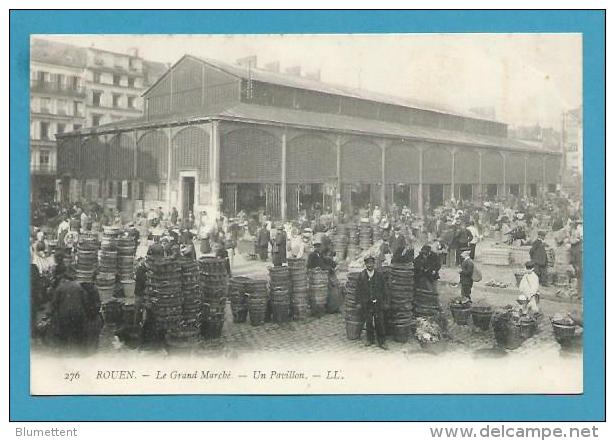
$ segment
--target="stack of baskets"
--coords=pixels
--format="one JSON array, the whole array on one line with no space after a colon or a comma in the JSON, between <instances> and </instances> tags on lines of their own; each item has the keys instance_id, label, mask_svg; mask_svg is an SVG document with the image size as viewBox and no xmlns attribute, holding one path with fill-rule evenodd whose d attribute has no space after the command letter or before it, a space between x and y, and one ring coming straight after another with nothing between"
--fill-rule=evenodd
<instances>
[{"instance_id":1,"label":"stack of baskets","mask_svg":"<svg viewBox=\"0 0 615 441\"><path fill-rule=\"evenodd\" d=\"M117 239L121 232L119 227L109 226L103 226L103 233L101 241L101 248L106 248L115 249L117 245Z\"/></svg>"},{"instance_id":2,"label":"stack of baskets","mask_svg":"<svg viewBox=\"0 0 615 441\"><path fill-rule=\"evenodd\" d=\"M248 305L250 321L251 325L256 326L260 325L264 323L267 311L268 296L267 281L265 280L260 280L252 279L247 282L246 285L248 297Z\"/></svg>"},{"instance_id":3,"label":"stack of baskets","mask_svg":"<svg viewBox=\"0 0 615 441\"><path fill-rule=\"evenodd\" d=\"M146 301L152 305L156 329L160 334L165 335L169 330L177 327L182 319L182 285L180 268L176 259L157 256L148 256L146 262L147 269L146 278L146 290L145 295Z\"/></svg>"},{"instance_id":4,"label":"stack of baskets","mask_svg":"<svg viewBox=\"0 0 615 441\"><path fill-rule=\"evenodd\" d=\"M199 260L199 266L200 274L199 285L203 302L203 310L201 331L204 336L208 338L220 338L222 329L224 321L224 311L227 299L228 285L228 277L225 259L208 256L202 256Z\"/></svg>"},{"instance_id":5,"label":"stack of baskets","mask_svg":"<svg viewBox=\"0 0 615 441\"><path fill-rule=\"evenodd\" d=\"M426 284L419 283L415 288L414 305L414 314L419 317L435 317L441 314L442 310L439 300L438 292Z\"/></svg>"},{"instance_id":6,"label":"stack of baskets","mask_svg":"<svg viewBox=\"0 0 615 441\"><path fill-rule=\"evenodd\" d=\"M117 253L116 249L109 248L103 246L100 250L98 254L99 264L99 273L113 274L114 278L117 272Z\"/></svg>"},{"instance_id":7,"label":"stack of baskets","mask_svg":"<svg viewBox=\"0 0 615 441\"><path fill-rule=\"evenodd\" d=\"M89 238L82 235L79 240L77 247L76 264L76 280L80 282L92 282L94 278L94 274L97 266L97 254L98 244L93 240L89 240Z\"/></svg>"},{"instance_id":8,"label":"stack of baskets","mask_svg":"<svg viewBox=\"0 0 615 441\"><path fill-rule=\"evenodd\" d=\"M492 247L482 249L480 256L482 264L501 266L510 266L510 248L506 247Z\"/></svg>"},{"instance_id":9,"label":"stack of baskets","mask_svg":"<svg viewBox=\"0 0 615 441\"><path fill-rule=\"evenodd\" d=\"M348 239L347 256L350 261L356 258L360 251L359 246L360 238L358 224L354 223L349 224L347 229L348 233Z\"/></svg>"},{"instance_id":10,"label":"stack of baskets","mask_svg":"<svg viewBox=\"0 0 615 441\"><path fill-rule=\"evenodd\" d=\"M182 303L182 320L184 324L193 327L197 335L200 325L200 320L202 309L201 293L199 289L199 268L198 264L195 260L188 258L183 258L179 260L181 271Z\"/></svg>"},{"instance_id":11,"label":"stack of baskets","mask_svg":"<svg viewBox=\"0 0 615 441\"><path fill-rule=\"evenodd\" d=\"M359 227L359 248L364 250L369 249L372 244L372 228L371 224L367 221L362 221Z\"/></svg>"},{"instance_id":12,"label":"stack of baskets","mask_svg":"<svg viewBox=\"0 0 615 441\"><path fill-rule=\"evenodd\" d=\"M514 265L522 265L529 260L529 254L530 246L514 246L510 248L510 263Z\"/></svg>"},{"instance_id":13,"label":"stack of baskets","mask_svg":"<svg viewBox=\"0 0 615 441\"><path fill-rule=\"evenodd\" d=\"M248 307L248 286L249 278L241 276L237 276L230 279L230 292L231 308L233 316L233 321L236 323L243 323L247 321Z\"/></svg>"},{"instance_id":14,"label":"stack of baskets","mask_svg":"<svg viewBox=\"0 0 615 441\"><path fill-rule=\"evenodd\" d=\"M395 264L390 267L388 284L390 303L390 307L387 316L387 324L395 340L399 342L407 342L411 333L411 329L413 317L414 283L414 271L412 262L407 264Z\"/></svg>"},{"instance_id":15,"label":"stack of baskets","mask_svg":"<svg viewBox=\"0 0 615 441\"><path fill-rule=\"evenodd\" d=\"M379 225L375 225L372 227L373 239L373 243L375 243L382 240L383 238L383 230Z\"/></svg>"},{"instance_id":16,"label":"stack of baskets","mask_svg":"<svg viewBox=\"0 0 615 441\"><path fill-rule=\"evenodd\" d=\"M290 273L292 285L291 307L293 319L296 320L303 320L307 318L309 314L308 289L308 285L306 261L301 258L288 258L288 266Z\"/></svg>"},{"instance_id":17,"label":"stack of baskets","mask_svg":"<svg viewBox=\"0 0 615 441\"><path fill-rule=\"evenodd\" d=\"M134 260L136 252L136 246L134 240L129 237L121 237L116 240L118 261L118 271L120 276L120 280L134 280Z\"/></svg>"},{"instance_id":18,"label":"stack of baskets","mask_svg":"<svg viewBox=\"0 0 615 441\"><path fill-rule=\"evenodd\" d=\"M290 318L291 292L291 277L289 269L287 266L283 266L277 267L273 266L268 268L272 303L273 320L277 323L289 322Z\"/></svg>"},{"instance_id":19,"label":"stack of baskets","mask_svg":"<svg viewBox=\"0 0 615 441\"><path fill-rule=\"evenodd\" d=\"M319 317L325 312L327 303L328 293L328 272L316 268L309 271L309 294L311 310L312 315Z\"/></svg>"},{"instance_id":20,"label":"stack of baskets","mask_svg":"<svg viewBox=\"0 0 615 441\"><path fill-rule=\"evenodd\" d=\"M126 298L130 299L134 298L135 281L134 278L134 263L136 251L136 246L134 240L129 237L118 237L116 240L118 268L119 277L123 287Z\"/></svg>"},{"instance_id":21,"label":"stack of baskets","mask_svg":"<svg viewBox=\"0 0 615 441\"><path fill-rule=\"evenodd\" d=\"M339 261L343 261L346 257L346 251L348 244L348 234L347 229L345 224L341 224L336 227L336 233L333 238L334 250Z\"/></svg>"},{"instance_id":22,"label":"stack of baskets","mask_svg":"<svg viewBox=\"0 0 615 441\"><path fill-rule=\"evenodd\" d=\"M350 272L347 277L347 281L345 285L345 298L344 302L345 308L345 315L346 335L349 340L356 340L360 338L361 332L363 327L364 321L357 285L360 272Z\"/></svg>"}]
</instances>

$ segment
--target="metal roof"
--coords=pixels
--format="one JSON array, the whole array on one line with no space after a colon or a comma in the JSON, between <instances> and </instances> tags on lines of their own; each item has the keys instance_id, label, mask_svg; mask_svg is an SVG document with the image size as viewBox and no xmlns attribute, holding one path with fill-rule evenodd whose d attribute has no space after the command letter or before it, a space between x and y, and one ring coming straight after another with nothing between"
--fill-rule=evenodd
<instances>
[{"instance_id":1,"label":"metal roof","mask_svg":"<svg viewBox=\"0 0 615 441\"><path fill-rule=\"evenodd\" d=\"M394 96L366 90L328 83L301 76L271 71L254 67L249 69L244 66L236 65L216 60L186 54L179 60L147 90L142 94L145 95L177 65L187 57L209 65L224 72L242 79L250 79L254 81L282 86L286 87L312 91L387 104L429 111L478 120L506 124L492 119L473 115L467 112L462 112L445 108L431 103Z\"/></svg>"},{"instance_id":2,"label":"metal roof","mask_svg":"<svg viewBox=\"0 0 615 441\"><path fill-rule=\"evenodd\" d=\"M148 120L143 117L120 121L65 134L60 136L99 134L176 125L182 125L214 120L236 121L257 124L274 125L333 132L438 143L458 146L477 147L496 150L500 149L548 154L560 154L557 152L547 151L517 140L509 138L475 134L421 126L413 126L335 114L328 114L242 103L231 108L218 112L208 114L200 113L169 117L157 120Z\"/></svg>"}]
</instances>

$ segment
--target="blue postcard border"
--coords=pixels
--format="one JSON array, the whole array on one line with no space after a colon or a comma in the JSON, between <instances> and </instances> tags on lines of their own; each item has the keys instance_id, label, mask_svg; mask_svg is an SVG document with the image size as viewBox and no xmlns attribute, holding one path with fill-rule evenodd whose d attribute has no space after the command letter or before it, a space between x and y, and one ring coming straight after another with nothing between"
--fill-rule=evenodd
<instances>
[{"instance_id":1,"label":"blue postcard border","mask_svg":"<svg viewBox=\"0 0 615 441\"><path fill-rule=\"evenodd\" d=\"M198 421L212 420L237 421L334 420L483 421L599 421L605 418L605 12L600 10L527 10L371 11L97 11L73 10L37 11L13 10L10 15L10 376L10 420L15 421ZM583 33L584 146L585 278L585 314L592 319L585 322L584 393L580 395L447 395L259 396L164 396L112 397L88 396L34 397L29 395L29 265L28 236L29 202L29 39L31 34L130 33L148 34L225 33L416 33L421 32L476 33L547 33L566 32Z\"/></svg>"}]
</instances>

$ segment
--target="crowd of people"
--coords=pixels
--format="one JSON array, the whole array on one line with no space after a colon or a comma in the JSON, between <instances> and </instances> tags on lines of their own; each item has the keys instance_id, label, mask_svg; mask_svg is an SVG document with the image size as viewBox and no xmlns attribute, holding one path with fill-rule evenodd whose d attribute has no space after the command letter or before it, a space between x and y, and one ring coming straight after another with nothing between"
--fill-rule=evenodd
<instances>
[{"instance_id":1,"label":"crowd of people","mask_svg":"<svg viewBox=\"0 0 615 441\"><path fill-rule=\"evenodd\" d=\"M33 218L31 239L32 265L32 327L36 332L38 311L46 310L53 319L54 334L62 344L84 348L95 348L102 323L99 298L94 283L76 283L74 269L65 264L67 257L75 254L80 235L98 231L104 226L116 226L135 241L137 256L135 296L142 296L145 288L143 261L145 255L173 256L195 259L204 253L225 259L229 276L233 269L233 260L240 242L251 244L244 248L246 258L270 261L273 266L286 265L288 258L305 258L309 270L318 268L329 273L329 291L340 294L336 272L341 259L336 255L333 240L338 225L367 222L380 230L382 239L376 252L367 256L359 287L366 311L370 311L371 323L368 327L368 341L383 346L381 299L379 268L383 263L414 263L416 287L436 292L442 266L457 269L461 296L470 303L473 285L479 272L475 264L477 244L485 237L491 236L508 245L531 245L525 274L519 286L521 294L518 300L522 307L532 311L538 311L540 285L547 284L548 246L565 246L570 248L572 269L579 280L582 276L582 214L580 202L571 198L550 195L540 200L510 196L481 202L447 201L444 206L430 209L422 217L405 206L392 205L388 210L369 205L351 213L339 212L335 214L327 207L316 206L300 212L296 220L279 222L269 218L263 210L249 215L242 211L232 218L222 215L211 218L205 210L195 216L191 211L183 220L174 206L168 213L160 207L136 212L130 220L116 210L103 208L95 204L50 205L37 208Z\"/></svg>"}]
</instances>

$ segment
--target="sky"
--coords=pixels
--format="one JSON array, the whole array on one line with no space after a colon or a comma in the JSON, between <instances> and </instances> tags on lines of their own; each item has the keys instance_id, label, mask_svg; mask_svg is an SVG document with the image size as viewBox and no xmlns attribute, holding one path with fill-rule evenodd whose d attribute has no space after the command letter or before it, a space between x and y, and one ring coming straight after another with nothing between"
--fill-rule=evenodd
<instances>
[{"instance_id":1,"label":"sky","mask_svg":"<svg viewBox=\"0 0 615 441\"><path fill-rule=\"evenodd\" d=\"M452 110L464 112L476 107L495 107L496 119L514 125L539 125L559 129L563 112L582 105L582 36L578 34L426 34L316 35L296 34L274 35L48 35L38 37L83 46L91 46L124 53L131 47L137 47L141 56L148 60L173 63L186 53L232 63L244 56L257 55L259 68L272 61L279 61L282 71L288 66L301 65L303 73L320 69L322 81L349 86L436 104Z\"/></svg>"}]
</instances>

